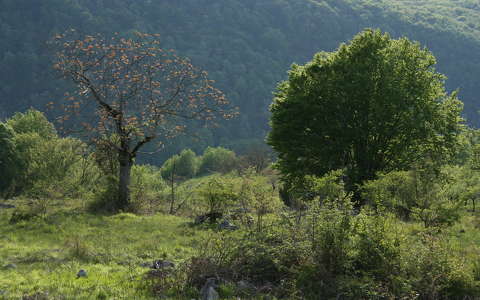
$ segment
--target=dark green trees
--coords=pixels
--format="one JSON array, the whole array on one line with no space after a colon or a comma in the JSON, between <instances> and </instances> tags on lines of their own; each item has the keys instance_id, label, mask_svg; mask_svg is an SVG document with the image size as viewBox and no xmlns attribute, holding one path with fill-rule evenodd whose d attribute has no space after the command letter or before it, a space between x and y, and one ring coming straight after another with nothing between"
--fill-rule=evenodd
<instances>
[{"instance_id":1,"label":"dark green trees","mask_svg":"<svg viewBox=\"0 0 480 300\"><path fill-rule=\"evenodd\" d=\"M17 167L18 163L18 155L13 139L15 133L11 127L7 124L0 122L0 185L0 198L9 192L9 188L12 187L13 180L16 173L18 169Z\"/></svg>"},{"instance_id":2,"label":"dark green trees","mask_svg":"<svg viewBox=\"0 0 480 300\"><path fill-rule=\"evenodd\" d=\"M456 142L456 136L460 128L462 104L454 94L448 95L444 88L445 77L434 70L436 60L430 52L405 38L395 40L379 31L367 30L357 35L348 45L341 45L337 52L316 54L313 60L304 66L293 65L288 80L279 85L271 110L272 114L271 122L272 130L267 140L279 154L278 167L288 181L308 175L322 175L331 170L346 169L348 189L355 190L358 184L375 177L376 172L407 168L413 162L421 158L428 157L436 161L446 158L452 151Z\"/></svg>"}]
</instances>

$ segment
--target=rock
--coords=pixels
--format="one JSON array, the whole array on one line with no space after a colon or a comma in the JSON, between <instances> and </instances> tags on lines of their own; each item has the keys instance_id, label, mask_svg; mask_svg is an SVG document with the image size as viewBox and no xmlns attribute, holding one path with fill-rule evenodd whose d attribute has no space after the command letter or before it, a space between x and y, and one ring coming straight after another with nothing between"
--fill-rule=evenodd
<instances>
[{"instance_id":1,"label":"rock","mask_svg":"<svg viewBox=\"0 0 480 300\"><path fill-rule=\"evenodd\" d=\"M151 265L152 270L153 269L173 268L175 267L175 264L172 262L164 260L158 260L153 262L153 265Z\"/></svg>"},{"instance_id":2,"label":"rock","mask_svg":"<svg viewBox=\"0 0 480 300\"><path fill-rule=\"evenodd\" d=\"M18 267L14 264L8 264L4 266L3 269L8 270L18 269L16 268Z\"/></svg>"},{"instance_id":3,"label":"rock","mask_svg":"<svg viewBox=\"0 0 480 300\"><path fill-rule=\"evenodd\" d=\"M77 279L83 277L87 277L87 272L85 270L81 269L77 274Z\"/></svg>"},{"instance_id":4,"label":"rock","mask_svg":"<svg viewBox=\"0 0 480 300\"><path fill-rule=\"evenodd\" d=\"M219 299L219 295L217 291L212 287L210 285L202 294L202 300L217 300Z\"/></svg>"},{"instance_id":5,"label":"rock","mask_svg":"<svg viewBox=\"0 0 480 300\"><path fill-rule=\"evenodd\" d=\"M240 293L246 295L252 295L255 293L256 289L256 287L252 284L247 281L243 280L242 280L237 283L237 288Z\"/></svg>"},{"instance_id":6,"label":"rock","mask_svg":"<svg viewBox=\"0 0 480 300\"><path fill-rule=\"evenodd\" d=\"M194 224L196 225L200 225L204 223L208 218L206 215L199 215L201 216L197 216L195 219Z\"/></svg>"},{"instance_id":7,"label":"rock","mask_svg":"<svg viewBox=\"0 0 480 300\"><path fill-rule=\"evenodd\" d=\"M25 295L20 299L25 300L46 300L50 299L49 297L49 293L47 292L39 292L29 295Z\"/></svg>"},{"instance_id":8,"label":"rock","mask_svg":"<svg viewBox=\"0 0 480 300\"><path fill-rule=\"evenodd\" d=\"M9 204L0 203L0 208L3 209L7 209L16 208L16 206Z\"/></svg>"},{"instance_id":9,"label":"rock","mask_svg":"<svg viewBox=\"0 0 480 300\"><path fill-rule=\"evenodd\" d=\"M219 295L217 291L215 289L217 286L215 282L217 280L214 278L209 278L205 284L202 288L200 292L201 296L201 300L217 300L219 299Z\"/></svg>"},{"instance_id":10,"label":"rock","mask_svg":"<svg viewBox=\"0 0 480 300\"><path fill-rule=\"evenodd\" d=\"M198 216L195 218L194 225L199 225L204 223L208 220L211 224L216 223L217 219L221 219L223 217L223 213L217 212L211 212L213 213L209 213L202 215Z\"/></svg>"},{"instance_id":11,"label":"rock","mask_svg":"<svg viewBox=\"0 0 480 300\"><path fill-rule=\"evenodd\" d=\"M246 214L250 213L250 210L247 208L240 207L240 208L235 209L234 212L236 214Z\"/></svg>"},{"instance_id":12,"label":"rock","mask_svg":"<svg viewBox=\"0 0 480 300\"><path fill-rule=\"evenodd\" d=\"M239 227L231 223L227 220L224 220L223 222L219 224L219 229L222 230L237 230L238 228Z\"/></svg>"}]
</instances>

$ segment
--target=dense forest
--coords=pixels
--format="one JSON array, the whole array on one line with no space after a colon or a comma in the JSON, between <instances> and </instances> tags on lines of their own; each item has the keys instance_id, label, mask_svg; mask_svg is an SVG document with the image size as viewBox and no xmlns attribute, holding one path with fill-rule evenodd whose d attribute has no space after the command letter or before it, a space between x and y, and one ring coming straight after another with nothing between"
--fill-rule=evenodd
<instances>
[{"instance_id":1,"label":"dense forest","mask_svg":"<svg viewBox=\"0 0 480 300\"><path fill-rule=\"evenodd\" d=\"M0 117L6 118L16 111L23 111L31 106L44 111L46 103L59 100L63 95L62 83L55 79L51 66L51 50L45 44L55 34L72 27L85 33L126 33L136 31L161 34L162 47L174 49L208 72L232 103L240 108L241 115L235 120L223 125L221 129L202 131L202 143L182 139L175 142L176 146L147 159L158 164L187 145L201 152L207 145L222 145L241 150L242 146L253 139L263 140L268 129L268 106L271 102L272 92L278 82L286 77L286 71L293 62L302 63L311 58L313 54L321 50L331 51L366 27L380 28L395 37L406 36L428 47L438 57L438 70L448 76L447 85L448 90L460 89L459 96L465 104L465 115L470 125L478 126L478 72L480 63L479 4L475 1L298 1L294 0L260 1L146 1L111 0L107 1L44 1L36 3L27 0L15 1L3 0L0 15L0 60L3 67L0 73L0 78L4 84L0 88ZM49 117L52 121L56 114L50 111Z\"/></svg>"},{"instance_id":2,"label":"dense forest","mask_svg":"<svg viewBox=\"0 0 480 300\"><path fill-rule=\"evenodd\" d=\"M175 0L52 0L48 1L0 0L0 80L0 299L44 300L77 299L197 299L201 300L278 299L476 299L480 297L480 136L478 110L480 63L480 3L476 0Z\"/></svg>"}]
</instances>

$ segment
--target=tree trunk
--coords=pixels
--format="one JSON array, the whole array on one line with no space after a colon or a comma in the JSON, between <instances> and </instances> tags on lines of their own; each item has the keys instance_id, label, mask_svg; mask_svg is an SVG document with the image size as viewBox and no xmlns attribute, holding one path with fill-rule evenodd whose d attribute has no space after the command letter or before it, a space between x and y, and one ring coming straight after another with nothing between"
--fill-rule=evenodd
<instances>
[{"instance_id":1,"label":"tree trunk","mask_svg":"<svg viewBox=\"0 0 480 300\"><path fill-rule=\"evenodd\" d=\"M170 181L171 187L171 198L170 209L169 214L173 215L174 213L175 194L175 171L176 173L175 166L175 161L173 161L173 164Z\"/></svg>"},{"instance_id":2,"label":"tree trunk","mask_svg":"<svg viewBox=\"0 0 480 300\"><path fill-rule=\"evenodd\" d=\"M118 197L116 208L118 210L125 210L129 208L130 202L130 192L129 187L131 179L131 170L133 163L133 159L131 155L127 152L121 152L119 155L119 166L120 164L119 173Z\"/></svg>"}]
</instances>

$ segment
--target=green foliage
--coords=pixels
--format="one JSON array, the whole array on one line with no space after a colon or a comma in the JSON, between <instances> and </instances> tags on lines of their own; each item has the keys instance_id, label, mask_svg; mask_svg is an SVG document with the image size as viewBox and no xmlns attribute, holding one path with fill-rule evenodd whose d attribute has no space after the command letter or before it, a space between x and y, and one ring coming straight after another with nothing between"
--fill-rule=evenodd
<instances>
[{"instance_id":1,"label":"green foliage","mask_svg":"<svg viewBox=\"0 0 480 300\"><path fill-rule=\"evenodd\" d=\"M363 197L378 211L386 210L394 213L400 218L408 220L412 218L422 221L426 227L439 227L450 226L459 220L460 209L463 204L461 200L465 195L467 188L459 175L454 173L455 169L445 167L440 174L433 173L430 165L428 168L417 167L409 171L398 171L380 175L379 179L365 183L362 187ZM466 190L458 187L464 185Z\"/></svg>"},{"instance_id":2,"label":"green foliage","mask_svg":"<svg viewBox=\"0 0 480 300\"><path fill-rule=\"evenodd\" d=\"M0 196L8 196L12 191L14 183L16 173L19 172L20 168L19 156L17 152L16 146L14 142L14 132L12 128L8 125L0 122L0 172L2 175L2 179L0 182Z\"/></svg>"},{"instance_id":3,"label":"green foliage","mask_svg":"<svg viewBox=\"0 0 480 300\"><path fill-rule=\"evenodd\" d=\"M119 139L117 135L114 134L110 136L100 139L95 145L93 153L93 157L96 163L104 175L118 177L119 172L119 168L118 151L112 151L111 144L117 145L120 143Z\"/></svg>"},{"instance_id":4,"label":"green foliage","mask_svg":"<svg viewBox=\"0 0 480 300\"><path fill-rule=\"evenodd\" d=\"M165 183L162 179L159 169L155 167L147 165L134 165L132 168L132 177L130 186L132 206L134 206L133 211L138 212L142 212L146 211L150 212L154 212L163 191L166 187Z\"/></svg>"},{"instance_id":5,"label":"green foliage","mask_svg":"<svg viewBox=\"0 0 480 300\"><path fill-rule=\"evenodd\" d=\"M291 192L295 198L308 202L314 199L322 203L337 202L342 203L349 195L345 192L345 188L343 180L344 174L342 170L334 170L321 177L319 177L308 175L296 182L294 186L291 188Z\"/></svg>"},{"instance_id":6,"label":"green foliage","mask_svg":"<svg viewBox=\"0 0 480 300\"><path fill-rule=\"evenodd\" d=\"M237 158L234 152L230 150L220 147L214 148L208 147L202 155L199 170L199 174L203 175L218 172L223 173L227 173L231 171L236 167L237 163Z\"/></svg>"},{"instance_id":7,"label":"green foliage","mask_svg":"<svg viewBox=\"0 0 480 300\"><path fill-rule=\"evenodd\" d=\"M24 113L16 112L11 118L7 120L7 124L10 125L17 134L26 134L33 133L38 134L41 138L46 139L51 139L57 137L57 133L52 123L50 123L42 112L33 109L29 109Z\"/></svg>"},{"instance_id":8,"label":"green foliage","mask_svg":"<svg viewBox=\"0 0 480 300\"><path fill-rule=\"evenodd\" d=\"M275 189L275 178L270 178L263 176L248 174L242 178L241 187L238 196L238 203L241 207L241 211L245 212L238 217L241 217L249 218L245 213L251 211L256 215L257 231L263 231L263 220L266 215L276 213L282 206L282 204ZM249 223L243 220L243 223Z\"/></svg>"},{"instance_id":9,"label":"green foliage","mask_svg":"<svg viewBox=\"0 0 480 300\"><path fill-rule=\"evenodd\" d=\"M98 188L93 195L91 200L88 204L87 208L89 212L94 213L100 213L105 212L110 213L115 212L116 208L114 204L118 193L118 177L109 175L102 177L102 181Z\"/></svg>"},{"instance_id":10,"label":"green foliage","mask_svg":"<svg viewBox=\"0 0 480 300\"><path fill-rule=\"evenodd\" d=\"M22 193L38 201L63 197L76 197L93 189L99 176L99 172L92 159L85 144L74 138L59 138L53 126L42 113L34 110L30 110L25 113L18 113L1 125L5 145L3 149L6 153L1 155L6 159L5 171L7 175L3 189L9 191L10 196ZM45 208L46 204L36 203Z\"/></svg>"},{"instance_id":11,"label":"green foliage","mask_svg":"<svg viewBox=\"0 0 480 300\"><path fill-rule=\"evenodd\" d=\"M227 208L237 201L238 197L238 193L234 190L234 181L227 177L212 176L200 189L199 194L203 202L207 205L209 214L216 214L223 215Z\"/></svg>"},{"instance_id":12,"label":"green foliage","mask_svg":"<svg viewBox=\"0 0 480 300\"><path fill-rule=\"evenodd\" d=\"M162 166L161 173L162 177L166 180L170 180L173 175L174 181L180 178L187 179L192 178L196 175L198 168L198 159L196 155L193 151L189 149L184 149L179 155L175 155L167 160Z\"/></svg>"},{"instance_id":13,"label":"green foliage","mask_svg":"<svg viewBox=\"0 0 480 300\"><path fill-rule=\"evenodd\" d=\"M473 278L473 273L469 271L464 258L460 255L454 254L452 246L444 239L437 237L428 235L420 236L420 241L411 242L406 246L405 255L406 270L411 284L411 288L417 292L421 298L428 298L432 299L439 298L450 298L462 295L474 296L479 294L478 283Z\"/></svg>"},{"instance_id":14,"label":"green foliage","mask_svg":"<svg viewBox=\"0 0 480 300\"><path fill-rule=\"evenodd\" d=\"M268 141L279 154L278 167L288 180L309 175L321 176L334 169L345 168L348 191L356 190L357 185L374 178L377 172L402 169L427 156L436 161L454 154L458 134L461 128L459 124L462 105L455 94L449 95L444 90L444 76L436 72L433 67L436 61L430 52L405 38L396 40L377 30L367 30L360 33L347 45L342 44L336 52L316 54L313 60L304 66L293 65L288 80L280 84L271 108L272 116L271 122L272 128Z\"/></svg>"},{"instance_id":15,"label":"green foliage","mask_svg":"<svg viewBox=\"0 0 480 300\"><path fill-rule=\"evenodd\" d=\"M367 203L374 207L380 209L385 208L390 211L395 213L398 217L407 219L411 216L411 208L417 205L415 197L416 195L416 177L414 177L412 172L404 171L396 171L385 174L380 174L378 179L367 182L362 186L363 196L368 201Z\"/></svg>"}]
</instances>

